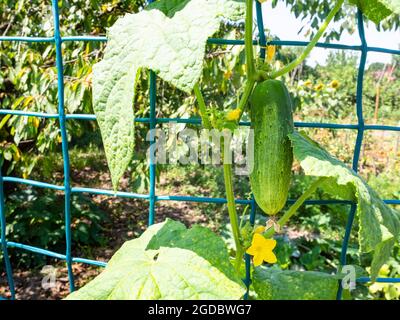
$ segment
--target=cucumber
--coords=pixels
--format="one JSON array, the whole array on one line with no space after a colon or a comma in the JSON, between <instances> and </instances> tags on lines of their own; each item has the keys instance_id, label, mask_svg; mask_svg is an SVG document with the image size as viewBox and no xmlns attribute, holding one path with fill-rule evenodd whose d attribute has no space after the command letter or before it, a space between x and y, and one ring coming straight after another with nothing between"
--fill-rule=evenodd
<instances>
[{"instance_id":1,"label":"cucumber","mask_svg":"<svg viewBox=\"0 0 400 320\"><path fill-rule=\"evenodd\" d=\"M291 171L293 160L293 151L288 135L294 130L292 110L293 110L293 104L289 93L283 82L276 80L268 80L257 84L250 99L252 129L254 130L254 164L252 172L250 174L250 183L255 200L259 207L267 214L274 215L280 211L284 206L287 200L291 176Z\"/></svg>"}]
</instances>

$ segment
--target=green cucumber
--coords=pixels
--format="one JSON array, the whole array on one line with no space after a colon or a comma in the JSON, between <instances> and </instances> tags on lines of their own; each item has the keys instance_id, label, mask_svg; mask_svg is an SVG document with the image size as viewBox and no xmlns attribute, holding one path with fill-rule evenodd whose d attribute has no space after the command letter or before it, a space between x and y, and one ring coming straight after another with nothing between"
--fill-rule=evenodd
<instances>
[{"instance_id":1,"label":"green cucumber","mask_svg":"<svg viewBox=\"0 0 400 320\"><path fill-rule=\"evenodd\" d=\"M254 164L253 169L250 174L250 183L255 200L259 207L266 213L270 215L274 215L280 211L284 206L287 200L289 187L291 178L291 171L293 159L293 151L288 135L294 130L292 110L293 106L289 92L283 82L276 80L268 80L257 84L250 99L252 128L254 131Z\"/></svg>"}]
</instances>

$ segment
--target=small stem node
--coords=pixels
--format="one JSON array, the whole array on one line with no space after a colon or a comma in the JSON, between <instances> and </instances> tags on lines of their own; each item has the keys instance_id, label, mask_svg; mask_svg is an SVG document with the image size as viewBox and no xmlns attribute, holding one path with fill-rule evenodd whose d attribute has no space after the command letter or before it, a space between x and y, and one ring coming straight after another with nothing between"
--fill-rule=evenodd
<instances>
[{"instance_id":1,"label":"small stem node","mask_svg":"<svg viewBox=\"0 0 400 320\"><path fill-rule=\"evenodd\" d=\"M280 227L283 227L286 223L297 211L303 204L317 189L327 178L325 177L321 177L312 184L302 195L284 214L279 220L277 223ZM264 234L265 239L266 238L270 238L274 235L275 231L274 227L270 227Z\"/></svg>"}]
</instances>

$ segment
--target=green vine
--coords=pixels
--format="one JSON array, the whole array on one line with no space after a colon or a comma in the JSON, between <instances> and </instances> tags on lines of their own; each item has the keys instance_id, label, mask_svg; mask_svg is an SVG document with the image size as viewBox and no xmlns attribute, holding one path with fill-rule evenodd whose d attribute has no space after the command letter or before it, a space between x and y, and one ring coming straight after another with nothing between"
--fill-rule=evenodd
<instances>
[{"instance_id":1,"label":"green vine","mask_svg":"<svg viewBox=\"0 0 400 320\"><path fill-rule=\"evenodd\" d=\"M205 102L198 83L196 83L193 90L194 90L195 95L199 106L199 112L202 119L203 126L207 129L209 129L212 127L211 122L207 113L206 106Z\"/></svg>"},{"instance_id":2,"label":"green vine","mask_svg":"<svg viewBox=\"0 0 400 320\"><path fill-rule=\"evenodd\" d=\"M253 79L255 74L255 63L254 61L252 37L253 33L253 0L246 0L246 7L245 30L245 50L246 66L247 78L249 79Z\"/></svg>"},{"instance_id":3,"label":"green vine","mask_svg":"<svg viewBox=\"0 0 400 320\"><path fill-rule=\"evenodd\" d=\"M224 174L224 178L226 193L228 212L231 224L233 236L234 238L236 249L235 268L237 272L239 272L244 251L241 244L240 235L239 225L234 196L232 180L232 164L224 164L223 166Z\"/></svg>"},{"instance_id":4,"label":"green vine","mask_svg":"<svg viewBox=\"0 0 400 320\"><path fill-rule=\"evenodd\" d=\"M281 69L272 73L270 77L272 78L276 78L285 74L291 71L304 61L311 51L315 46L326 30L329 24L344 3L344 0L338 0L336 4L332 10L331 10L326 19L317 32L311 41L304 50L299 57L298 57L290 63Z\"/></svg>"}]
</instances>

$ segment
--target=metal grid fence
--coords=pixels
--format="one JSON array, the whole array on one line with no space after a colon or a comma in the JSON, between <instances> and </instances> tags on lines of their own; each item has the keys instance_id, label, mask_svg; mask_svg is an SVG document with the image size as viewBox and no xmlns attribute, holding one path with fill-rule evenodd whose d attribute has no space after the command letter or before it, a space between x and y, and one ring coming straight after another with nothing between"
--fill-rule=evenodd
<instances>
[{"instance_id":1,"label":"metal grid fence","mask_svg":"<svg viewBox=\"0 0 400 320\"><path fill-rule=\"evenodd\" d=\"M64 177L64 185L58 185L10 176L3 176L0 169L0 209L1 249L3 253L5 267L11 298L15 300L15 288L11 264L8 253L8 248L16 248L66 261L70 291L75 291L72 263L82 263L104 267L106 263L85 258L73 257L71 253L71 194L80 193L97 194L147 200L149 205L148 225L154 224L155 206L158 201L181 201L203 203L225 204L227 199L221 198L195 197L189 196L157 196L155 191L156 179L154 159L150 159L149 171L150 185L149 194L140 194L128 192L119 192L115 193L111 190L80 187L71 187L70 180L70 165L66 125L66 121L71 119L82 120L96 120L95 114L65 114L64 107L64 80L62 46L63 42L86 41L107 41L106 37L94 36L70 36L63 37L60 33L59 8L57 0L51 0L54 28L54 37L22 37L6 36L0 37L0 41L35 42L45 42L54 43L56 51L56 61L58 84L58 113L54 114L4 109L0 111L0 115L14 115L21 116L58 119L61 133ZM62 191L65 199L64 213L66 245L65 254L53 252L45 249L6 240L5 198L3 188L3 183L15 183L24 184L36 187ZM376 52L400 55L400 50L375 47L368 46L365 35L362 12L358 11L357 16L358 33L362 45L353 45L318 43L317 47L332 49L351 50L361 52L358 72L356 98L356 104L357 124L316 123L312 122L296 122L295 127L342 129L350 129L357 130L357 136L354 151L352 165L353 170L357 172L361 148L365 130L381 130L400 131L400 126L371 125L365 124L363 116L363 81L367 56L368 52ZM150 106L150 113L148 118L135 118L134 122L148 123L150 129L154 129L157 124L173 122L192 124L201 124L201 119L167 118L156 118L156 74L150 70L150 88L149 92ZM349 207L349 213L341 251L340 264L345 266L348 245L356 209L356 204L349 201L331 200L308 200L304 204L313 205L338 204ZM265 48L267 44L285 46L293 46L306 47L308 42L301 41L273 41L267 42L265 36L261 4L256 0L256 14L259 39L253 42L261 47L260 53L261 57L265 56ZM214 38L210 38L207 43L218 45L244 45L244 40L233 40ZM251 205L250 221L254 224L256 204L253 197L251 200L240 199L236 200L237 204ZM246 277L244 281L246 285L250 285L250 257L246 255ZM400 283L400 278L378 278L377 282ZM400 200L391 199L383 201L388 204L400 204ZM371 280L367 277L357 278L358 283L365 283ZM339 286L337 299L341 299L343 287ZM150 141L150 148L156 147L154 137ZM241 122L240 125L249 126L250 122ZM295 199L289 199L288 203L294 203ZM153 157L155 152L150 152Z\"/></svg>"}]
</instances>

